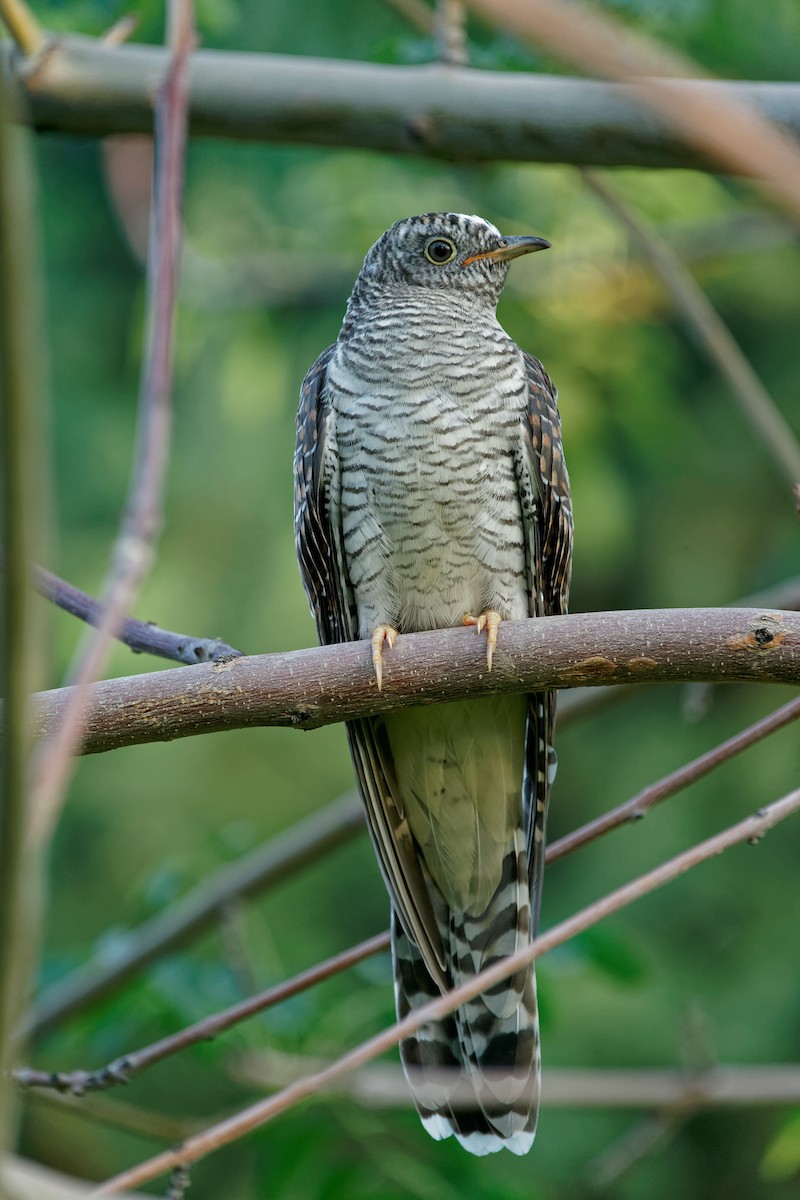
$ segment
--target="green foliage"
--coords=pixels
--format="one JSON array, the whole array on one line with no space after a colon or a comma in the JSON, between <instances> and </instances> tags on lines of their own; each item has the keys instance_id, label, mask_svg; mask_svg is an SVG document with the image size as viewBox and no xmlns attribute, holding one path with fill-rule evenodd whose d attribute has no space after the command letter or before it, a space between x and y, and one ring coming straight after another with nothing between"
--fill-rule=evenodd
<instances>
[{"instance_id":1,"label":"green foliage","mask_svg":"<svg viewBox=\"0 0 800 1200\"><path fill-rule=\"evenodd\" d=\"M574 609L724 603L798 572L796 516L777 470L624 236L570 168L460 166L360 153L199 142L191 147L186 197L187 255L179 316L174 449L160 557L136 613L168 627L225 639L253 653L307 646L315 639L293 559L291 470L295 397L306 368L337 332L350 284L371 241L399 216L440 208L482 213L511 233L534 232L553 240L552 252L515 265L499 314L514 338L541 358L559 386L577 520ZM554 1066L659 1066L682 1062L688 1012L703 1013L704 1055L726 1062L790 1061L800 1056L795 907L799 830L789 824L756 849L740 848L670 886L541 963L545 1074ZM798 1127L775 1112L707 1114L688 1120L609 1191L594 1184L595 1159L640 1119L628 1113L545 1110L531 1157L476 1160L425 1137L413 1112L323 1096L196 1168L191 1195L197 1199L358 1200L393 1197L551 1200L612 1194L624 1200L782 1200L796 1194ZM50 982L101 949L111 955L123 934L215 870L353 786L343 732L333 728L311 733L253 730L96 756L82 762L55 845L43 979ZM97 145L47 134L39 141L59 541L53 569L91 591L101 578L127 484L141 344L142 271L120 230ZM384 928L389 908L374 859L364 839L338 851L43 1040L36 1059L46 1067L96 1066ZM785 688L717 688L710 713L700 725L688 722L676 687L642 694L562 732L550 830L553 837L598 814L782 702ZM392 1019L391 979L385 958L365 965L135 1080L123 1098L133 1104L206 1122L256 1097L236 1072L237 1056L265 1049L332 1057ZM796 784L798 732L790 728L633 825L557 864L544 890L545 926ZM800 250L787 229L783 242L697 253L692 268L798 432L796 369ZM197 10L205 46L404 62L430 50L388 5L310 0L300 22L290 0L204 0ZM790 77L798 6L697 0L669 5L636 0L607 6L731 76ZM639 210L677 242L693 234L695 247L759 204L738 185L689 172L623 172L614 179ZM164 1144L52 1111L30 1100L25 1145L55 1165L100 1178ZM43 3L37 13L47 26L98 34L129 8L121 3ZM470 28L476 64L529 70L534 58L475 22ZM81 633L70 617L54 617L55 686ZM162 37L163 4L141 0L141 40ZM160 668L119 648L112 665L119 675Z\"/></svg>"},{"instance_id":2,"label":"green foliage","mask_svg":"<svg viewBox=\"0 0 800 1200\"><path fill-rule=\"evenodd\" d=\"M762 1175L766 1181L785 1181L797 1176L800 1172L800 1114L794 1113L781 1127L767 1149L762 1164Z\"/></svg>"}]
</instances>

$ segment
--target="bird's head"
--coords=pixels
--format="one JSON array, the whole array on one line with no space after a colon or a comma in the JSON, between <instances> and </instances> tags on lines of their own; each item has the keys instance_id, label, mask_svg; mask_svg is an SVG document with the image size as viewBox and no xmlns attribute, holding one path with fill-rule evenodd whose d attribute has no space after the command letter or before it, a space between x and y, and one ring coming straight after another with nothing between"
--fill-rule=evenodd
<instances>
[{"instance_id":1,"label":"bird's head","mask_svg":"<svg viewBox=\"0 0 800 1200\"><path fill-rule=\"evenodd\" d=\"M429 213L397 221L372 247L365 258L360 278L367 287L395 286L450 290L459 295L472 294L492 304L496 302L505 281L510 261L521 255L548 248L551 244L539 236L503 236L494 225L478 216L450 213Z\"/></svg>"}]
</instances>

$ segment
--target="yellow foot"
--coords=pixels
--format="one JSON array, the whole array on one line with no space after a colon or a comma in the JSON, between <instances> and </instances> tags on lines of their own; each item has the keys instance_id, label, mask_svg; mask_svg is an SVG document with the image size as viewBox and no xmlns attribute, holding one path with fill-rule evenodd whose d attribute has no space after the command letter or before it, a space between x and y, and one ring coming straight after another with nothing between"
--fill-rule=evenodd
<instances>
[{"instance_id":1,"label":"yellow foot","mask_svg":"<svg viewBox=\"0 0 800 1200\"><path fill-rule=\"evenodd\" d=\"M487 632L487 661L488 671L492 669L493 654L497 640L497 631L502 619L499 613L494 610L486 610L477 618L470 614L465 614L463 620L464 625L470 626L475 625L479 634L486 628Z\"/></svg>"},{"instance_id":2,"label":"yellow foot","mask_svg":"<svg viewBox=\"0 0 800 1200\"><path fill-rule=\"evenodd\" d=\"M383 652L383 643L386 642L390 648L394 647L399 632L392 626L387 624L380 624L373 632L371 640L372 650L372 659L378 690L382 690Z\"/></svg>"}]
</instances>

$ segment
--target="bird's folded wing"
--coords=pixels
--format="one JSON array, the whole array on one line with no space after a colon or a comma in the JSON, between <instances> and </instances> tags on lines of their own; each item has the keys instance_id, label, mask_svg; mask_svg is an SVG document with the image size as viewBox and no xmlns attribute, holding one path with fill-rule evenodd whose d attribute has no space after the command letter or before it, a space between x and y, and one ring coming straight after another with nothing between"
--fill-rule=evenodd
<instances>
[{"instance_id":1,"label":"bird's folded wing","mask_svg":"<svg viewBox=\"0 0 800 1200\"><path fill-rule=\"evenodd\" d=\"M343 549L339 505L339 477L334 425L326 392L327 365L336 347L330 346L309 371L302 386L297 421L297 440L294 464L295 482L295 535L302 578L316 623L321 643L328 644L358 639L358 620ZM367 718L347 723L351 751L373 841L391 898L407 933L419 947L429 971L444 990L448 985L440 934L421 867L418 852L400 804L392 770L391 757L379 718Z\"/></svg>"},{"instance_id":2,"label":"bird's folded wing","mask_svg":"<svg viewBox=\"0 0 800 1200\"><path fill-rule=\"evenodd\" d=\"M571 567L573 522L569 483L563 455L556 389L539 361L523 351L528 391L527 411L522 424L522 437L516 463L525 538L529 616L561 615L567 611ZM530 695L529 700L524 797L533 926L537 926L543 874L544 838L549 788L556 762L552 746L556 695L550 691Z\"/></svg>"}]
</instances>

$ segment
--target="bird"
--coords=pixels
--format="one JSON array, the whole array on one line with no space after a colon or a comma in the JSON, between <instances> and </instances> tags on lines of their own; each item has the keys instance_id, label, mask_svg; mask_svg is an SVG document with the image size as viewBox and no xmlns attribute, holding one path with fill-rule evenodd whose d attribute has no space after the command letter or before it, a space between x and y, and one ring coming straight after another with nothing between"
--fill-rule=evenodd
<instances>
[{"instance_id":1,"label":"bird","mask_svg":"<svg viewBox=\"0 0 800 1200\"><path fill-rule=\"evenodd\" d=\"M338 340L319 356L301 385L294 464L296 546L300 571L322 645L369 639L376 687L381 688L398 635L468 624L486 637L486 663L491 670L502 621L566 613L571 572L573 519L555 387L539 361L518 346L497 321L496 308L512 259L551 247L541 236L506 236L480 216L438 211L399 220L371 246L351 292ZM548 795L555 772L553 692L499 694L350 720L346 730L370 833L391 901L391 934L396 1005L400 1019L532 941L539 921ZM439 1021L426 1023L399 1044L401 1060L422 1124L437 1141L452 1136L471 1154L527 1153L534 1141L540 1094L540 1051L535 979L532 963Z\"/></svg>"}]
</instances>

